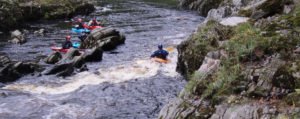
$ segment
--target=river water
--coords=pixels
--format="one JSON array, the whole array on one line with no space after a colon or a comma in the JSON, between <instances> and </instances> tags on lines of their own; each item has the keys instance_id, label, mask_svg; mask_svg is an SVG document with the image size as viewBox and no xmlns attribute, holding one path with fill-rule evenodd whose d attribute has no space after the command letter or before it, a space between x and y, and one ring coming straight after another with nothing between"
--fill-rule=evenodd
<instances>
[{"instance_id":1,"label":"river water","mask_svg":"<svg viewBox=\"0 0 300 119\"><path fill-rule=\"evenodd\" d=\"M0 118L7 119L91 119L150 119L157 118L159 112L163 105L167 103L170 99L176 97L186 83L180 75L175 71L177 56L176 45L188 37L202 20L196 13L178 10L173 6L148 2L128 0L109 0L105 1L97 2L96 11L88 16L80 16L86 19L96 17L104 21L105 26L117 28L126 35L126 39L125 44L112 51L105 52L103 56L103 62L87 63L89 71L78 73L66 78L53 76L44 76L28 75L15 82L7 84L0 89ZM3 53L15 60L27 60L39 62L47 67L41 59L52 52L49 47L55 44L58 45L63 41L63 37L69 34L75 37L77 34L71 34L69 28L65 25L70 23L66 20L58 20L60 21L48 22L42 21L31 25L32 29L44 28L48 32L44 35L35 35L31 29L27 35L28 42L22 45L13 45L1 40L0 45L0 53ZM149 60L149 55L156 50L158 44L162 44L167 48L172 49L169 58L172 62L168 64L160 64Z\"/></svg>"}]
</instances>

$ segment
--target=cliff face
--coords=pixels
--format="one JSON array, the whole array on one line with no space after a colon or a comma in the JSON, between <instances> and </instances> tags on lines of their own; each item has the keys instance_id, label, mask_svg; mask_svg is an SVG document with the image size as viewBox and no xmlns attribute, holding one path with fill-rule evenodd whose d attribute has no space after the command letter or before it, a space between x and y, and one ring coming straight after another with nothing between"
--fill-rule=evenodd
<instances>
[{"instance_id":1,"label":"cliff face","mask_svg":"<svg viewBox=\"0 0 300 119\"><path fill-rule=\"evenodd\" d=\"M42 19L49 19L66 18L70 17L75 14L86 14L90 13L94 10L94 6L86 1L84 0L29 0L1 0L0 3L1 8L0 9L0 31L7 32L10 30L23 26L24 22Z\"/></svg>"},{"instance_id":2,"label":"cliff face","mask_svg":"<svg viewBox=\"0 0 300 119\"><path fill-rule=\"evenodd\" d=\"M221 119L219 118L227 119L231 118L236 119L257 119L262 118L266 119L281 118L300 118L300 104L299 100L300 96L300 54L299 42L300 26L299 17L300 9L300 5L298 1L269 0L238 0L226 1L219 2L218 8L210 10L204 23L202 23L196 32L191 35L189 39L178 46L179 53L177 70L181 73L186 76L189 82L181 93L180 97L171 102L161 110L159 118L162 119Z\"/></svg>"}]
</instances>

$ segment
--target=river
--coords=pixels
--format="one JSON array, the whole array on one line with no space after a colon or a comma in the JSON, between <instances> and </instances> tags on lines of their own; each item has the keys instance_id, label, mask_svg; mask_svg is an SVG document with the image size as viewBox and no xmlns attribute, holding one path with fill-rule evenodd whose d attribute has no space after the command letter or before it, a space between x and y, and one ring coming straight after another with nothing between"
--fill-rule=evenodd
<instances>
[{"instance_id":1,"label":"river","mask_svg":"<svg viewBox=\"0 0 300 119\"><path fill-rule=\"evenodd\" d=\"M46 76L28 75L15 82L7 84L0 89L0 118L7 119L112 119L152 119L157 118L159 112L163 105L178 95L180 91L186 83L183 78L175 71L177 56L176 46L190 35L196 28L196 27L203 19L195 13L176 9L174 6L167 2L157 4L152 3L153 0L138 1L130 0L104 0L96 3L96 11L88 16L79 16L87 20L96 17L104 22L105 26L116 28L125 34L126 38L125 44L112 51L108 51L103 54L103 59L101 62L87 63L88 71L78 73L66 78L53 76L54 75ZM68 25L70 21L66 20L48 21L42 21L30 24L31 28L26 36L28 42L22 45L14 45L6 42L7 39L0 40L0 53L4 53L14 60L28 60L38 62L48 67L41 59L48 55L52 52L49 47L53 45L59 45L63 40L66 35L70 34L76 39L76 34L71 34L69 29ZM149 55L156 50L158 44L162 44L167 48L175 49L170 52L169 58L171 62L167 64L160 64L149 60ZM39 35L33 34L33 31L40 28L44 28L48 32L44 35Z\"/></svg>"}]
</instances>

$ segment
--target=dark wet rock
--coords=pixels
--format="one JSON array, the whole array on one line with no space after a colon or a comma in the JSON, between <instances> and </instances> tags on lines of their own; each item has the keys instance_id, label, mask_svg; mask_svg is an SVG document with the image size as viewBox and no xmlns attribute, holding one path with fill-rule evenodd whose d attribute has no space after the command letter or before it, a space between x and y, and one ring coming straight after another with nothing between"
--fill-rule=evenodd
<instances>
[{"instance_id":1,"label":"dark wet rock","mask_svg":"<svg viewBox=\"0 0 300 119\"><path fill-rule=\"evenodd\" d=\"M45 59L44 61L49 64L54 64L58 62L62 59L62 56L59 52L55 52L53 53L46 58Z\"/></svg>"},{"instance_id":2,"label":"dark wet rock","mask_svg":"<svg viewBox=\"0 0 300 119\"><path fill-rule=\"evenodd\" d=\"M184 8L188 8L189 9L198 11L200 15L205 16L206 16L209 11L210 10L214 8L217 8L222 1L223 0L179 0L180 2L180 6Z\"/></svg>"},{"instance_id":3,"label":"dark wet rock","mask_svg":"<svg viewBox=\"0 0 300 119\"><path fill-rule=\"evenodd\" d=\"M22 44L26 42L26 40L24 35L21 31L17 30L14 30L16 31L11 32L11 36L12 40L8 41L15 44Z\"/></svg>"},{"instance_id":4,"label":"dark wet rock","mask_svg":"<svg viewBox=\"0 0 300 119\"><path fill-rule=\"evenodd\" d=\"M93 48L91 51L87 51L85 52L83 57L86 62L88 62L101 61L102 59L103 52L101 48L102 47L97 47Z\"/></svg>"},{"instance_id":5,"label":"dark wet rock","mask_svg":"<svg viewBox=\"0 0 300 119\"><path fill-rule=\"evenodd\" d=\"M11 62L9 57L5 56L1 56L0 54L0 67L1 67Z\"/></svg>"},{"instance_id":6,"label":"dark wet rock","mask_svg":"<svg viewBox=\"0 0 300 119\"><path fill-rule=\"evenodd\" d=\"M0 82L4 83L8 82L12 82L16 80L25 75L36 72L37 71L41 70L39 65L35 63L29 62L15 62L17 63L12 62L7 64L2 67L0 67Z\"/></svg>"},{"instance_id":7,"label":"dark wet rock","mask_svg":"<svg viewBox=\"0 0 300 119\"><path fill-rule=\"evenodd\" d=\"M102 28L94 29L90 34L84 41L81 45L81 48L88 48L101 47L104 51L115 49L118 45L126 43L125 42L125 36L118 31L116 29L107 27L108 28Z\"/></svg>"},{"instance_id":8,"label":"dark wet rock","mask_svg":"<svg viewBox=\"0 0 300 119\"><path fill-rule=\"evenodd\" d=\"M68 76L72 75L76 68L81 69L83 69L80 71L84 71L86 67L84 63L85 63L84 59L81 53L77 50L73 48L71 48L63 57L57 64L45 71L44 72L45 75L49 75L56 74L58 76Z\"/></svg>"}]
</instances>

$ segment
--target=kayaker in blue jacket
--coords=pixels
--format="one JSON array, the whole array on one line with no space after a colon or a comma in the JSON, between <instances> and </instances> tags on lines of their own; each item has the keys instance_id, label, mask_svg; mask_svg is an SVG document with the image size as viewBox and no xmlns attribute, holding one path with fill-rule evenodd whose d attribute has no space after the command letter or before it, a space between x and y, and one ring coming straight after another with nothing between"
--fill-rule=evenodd
<instances>
[{"instance_id":1,"label":"kayaker in blue jacket","mask_svg":"<svg viewBox=\"0 0 300 119\"><path fill-rule=\"evenodd\" d=\"M151 58L160 58L166 60L169 53L167 52L169 51L163 50L163 45L158 45L158 50L154 52L151 56Z\"/></svg>"},{"instance_id":2,"label":"kayaker in blue jacket","mask_svg":"<svg viewBox=\"0 0 300 119\"><path fill-rule=\"evenodd\" d=\"M68 49L72 47L73 47L73 45L71 41L71 36L66 36L66 41L62 44L62 48L64 49Z\"/></svg>"}]
</instances>

